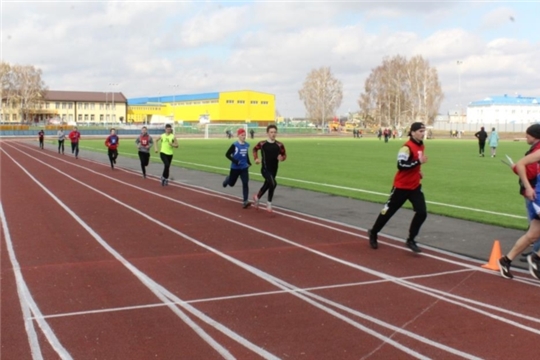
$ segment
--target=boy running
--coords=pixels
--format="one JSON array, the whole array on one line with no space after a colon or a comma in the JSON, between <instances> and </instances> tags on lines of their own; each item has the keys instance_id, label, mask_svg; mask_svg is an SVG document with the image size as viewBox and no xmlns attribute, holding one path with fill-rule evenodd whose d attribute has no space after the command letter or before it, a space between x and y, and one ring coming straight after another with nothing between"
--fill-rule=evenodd
<instances>
[{"instance_id":1,"label":"boy running","mask_svg":"<svg viewBox=\"0 0 540 360\"><path fill-rule=\"evenodd\" d=\"M138 148L138 154L140 161L142 171L143 175L143 178L146 178L146 168L149 164L150 156L150 149L154 143L152 138L147 132L147 126L142 127L140 136L135 140Z\"/></svg>"},{"instance_id":2,"label":"boy running","mask_svg":"<svg viewBox=\"0 0 540 360\"><path fill-rule=\"evenodd\" d=\"M75 158L78 159L79 149L79 142L81 135L76 126L75 126L68 136L71 142L72 155L73 154L75 154Z\"/></svg>"},{"instance_id":3,"label":"boy running","mask_svg":"<svg viewBox=\"0 0 540 360\"><path fill-rule=\"evenodd\" d=\"M389 198L384 206L372 228L368 230L370 246L374 249L378 249L377 235L391 218L408 199L412 203L415 214L410 225L408 238L406 244L413 252L420 253L421 249L417 245L415 238L419 232L420 228L427 216L427 212L425 198L421 186L422 173L421 172L421 165L427 162L428 158L424 154L424 147L423 140L425 132L425 125L420 122L416 122L411 125L409 134L410 138L403 146L398 153L397 161L398 171L395 176L392 190Z\"/></svg>"},{"instance_id":4,"label":"boy running","mask_svg":"<svg viewBox=\"0 0 540 360\"><path fill-rule=\"evenodd\" d=\"M65 134L62 127L60 127L57 133L58 143L58 151L59 155L60 153L64 154L64 148Z\"/></svg>"},{"instance_id":5,"label":"boy running","mask_svg":"<svg viewBox=\"0 0 540 360\"><path fill-rule=\"evenodd\" d=\"M238 140L230 146L225 155L231 162L230 170L229 174L222 183L223 187L234 186L239 176L242 182L243 198L243 208L247 208L252 204L248 201L249 189L248 185L249 179L249 174L248 169L251 164L249 157L249 143L245 142L246 136L246 131L242 128L237 130Z\"/></svg>"},{"instance_id":6,"label":"boy running","mask_svg":"<svg viewBox=\"0 0 540 360\"><path fill-rule=\"evenodd\" d=\"M253 198L254 204L258 210L258 207L260 198L268 191L267 210L268 212L272 212L272 203L274 191L277 186L276 178L278 169L278 162L285 161L287 157L285 148L283 144L276 140L277 132L277 127L274 125L268 125L266 131L269 139L259 142L253 149L253 156L256 164L262 164L261 173L265 180L263 185L258 192ZM262 160L258 158L258 152L260 149Z\"/></svg>"},{"instance_id":7,"label":"boy running","mask_svg":"<svg viewBox=\"0 0 540 360\"><path fill-rule=\"evenodd\" d=\"M38 132L39 146L42 149L44 149L44 132L42 129Z\"/></svg>"},{"instance_id":8,"label":"boy running","mask_svg":"<svg viewBox=\"0 0 540 360\"><path fill-rule=\"evenodd\" d=\"M113 170L114 168L114 164L116 164L116 160L118 156L119 137L116 135L116 131L114 127L110 130L110 134L105 141L105 146L107 146L108 150L108 157L110 161L111 167Z\"/></svg>"},{"instance_id":9,"label":"boy running","mask_svg":"<svg viewBox=\"0 0 540 360\"><path fill-rule=\"evenodd\" d=\"M161 148L159 151L161 159L164 165L164 168L161 179L161 186L168 186L169 175L169 171L172 161L174 152L173 149L178 147L178 142L173 133L172 132L172 127L170 124L166 124L165 129L165 133L160 136L154 144L155 152L158 153L158 144L161 143Z\"/></svg>"}]
</instances>

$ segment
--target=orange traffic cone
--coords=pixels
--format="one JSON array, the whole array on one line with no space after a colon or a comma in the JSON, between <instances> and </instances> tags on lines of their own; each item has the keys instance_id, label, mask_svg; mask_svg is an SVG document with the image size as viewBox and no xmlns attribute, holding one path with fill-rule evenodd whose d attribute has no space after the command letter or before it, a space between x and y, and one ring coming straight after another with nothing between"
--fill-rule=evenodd
<instances>
[{"instance_id":1,"label":"orange traffic cone","mask_svg":"<svg viewBox=\"0 0 540 360\"><path fill-rule=\"evenodd\" d=\"M502 256L501 248L499 240L495 240L493 246L491 254L488 263L481 266L481 267L492 270L499 271L499 266L498 261Z\"/></svg>"}]
</instances>

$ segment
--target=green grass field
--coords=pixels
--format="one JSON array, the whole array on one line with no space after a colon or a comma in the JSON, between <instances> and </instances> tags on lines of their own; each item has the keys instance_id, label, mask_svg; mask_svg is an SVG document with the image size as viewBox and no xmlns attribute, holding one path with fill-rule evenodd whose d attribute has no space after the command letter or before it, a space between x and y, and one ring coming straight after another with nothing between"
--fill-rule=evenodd
<instances>
[{"instance_id":1,"label":"green grass field","mask_svg":"<svg viewBox=\"0 0 540 360\"><path fill-rule=\"evenodd\" d=\"M426 140L426 154L430 159L422 168L424 173L423 188L428 204L428 211L432 213L479 222L520 229L527 228L523 198L518 193L518 177L500 161L507 154L517 161L529 148L525 142L503 141L499 144L497 158L491 158L487 147L487 157L479 158L476 141L456 139ZM380 203L384 203L387 199L397 167L396 160L397 152L404 140L390 140L388 144L373 138L283 138L289 158L279 166L278 184ZM229 163L224 154L232 141L225 139L179 139L180 147L175 151L174 165L186 168L221 174L228 174ZM123 156L137 158L137 151L133 139L121 139L119 165ZM80 148L107 154L102 140L83 140ZM250 173L251 179L261 180L259 165L252 165ZM153 153L151 161L160 162L158 155ZM251 140L253 146L256 140Z\"/></svg>"}]
</instances>

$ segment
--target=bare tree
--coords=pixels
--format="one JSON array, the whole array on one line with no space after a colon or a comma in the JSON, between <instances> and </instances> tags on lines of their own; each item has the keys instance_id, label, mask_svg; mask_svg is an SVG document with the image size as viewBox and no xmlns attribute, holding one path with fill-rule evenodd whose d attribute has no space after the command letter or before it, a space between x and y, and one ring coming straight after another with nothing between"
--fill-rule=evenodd
<instances>
[{"instance_id":1,"label":"bare tree","mask_svg":"<svg viewBox=\"0 0 540 360\"><path fill-rule=\"evenodd\" d=\"M0 62L0 96L2 111L2 119L6 119L6 115L10 107L13 100L14 91L13 80L13 75L12 68L10 64L5 62Z\"/></svg>"},{"instance_id":2,"label":"bare tree","mask_svg":"<svg viewBox=\"0 0 540 360\"><path fill-rule=\"evenodd\" d=\"M37 108L38 104L43 100L43 95L46 87L41 78L42 71L30 65L15 65L12 67L13 79L13 84L16 95L16 99L20 106L21 120L27 122L31 121L30 114L30 110Z\"/></svg>"},{"instance_id":3,"label":"bare tree","mask_svg":"<svg viewBox=\"0 0 540 360\"><path fill-rule=\"evenodd\" d=\"M366 123L370 125L401 127L414 121L423 121L427 124L432 124L437 113L443 98L441 87L436 69L430 67L428 62L420 56L416 56L409 61L404 57L398 55L390 59L385 57L382 64L373 70L365 83L364 93L360 94L358 103L366 118Z\"/></svg>"},{"instance_id":4,"label":"bare tree","mask_svg":"<svg viewBox=\"0 0 540 360\"><path fill-rule=\"evenodd\" d=\"M328 118L335 114L341 104L343 96L343 89L342 82L334 78L329 67L323 67L312 71L307 75L302 88L299 92L299 98L303 101L309 118L324 127Z\"/></svg>"}]
</instances>

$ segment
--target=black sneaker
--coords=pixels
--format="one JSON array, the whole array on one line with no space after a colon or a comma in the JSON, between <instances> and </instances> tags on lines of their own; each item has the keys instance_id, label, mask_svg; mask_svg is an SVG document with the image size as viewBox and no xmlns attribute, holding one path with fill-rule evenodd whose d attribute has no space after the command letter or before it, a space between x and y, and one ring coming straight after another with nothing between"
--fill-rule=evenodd
<instances>
[{"instance_id":1,"label":"black sneaker","mask_svg":"<svg viewBox=\"0 0 540 360\"><path fill-rule=\"evenodd\" d=\"M226 176L226 177L223 182L222 185L224 188L227 187L227 186L229 182L229 176Z\"/></svg>"},{"instance_id":2,"label":"black sneaker","mask_svg":"<svg viewBox=\"0 0 540 360\"><path fill-rule=\"evenodd\" d=\"M372 233L372 230L370 229L368 229L368 232L369 242L372 249L377 249L378 247L377 235L376 233Z\"/></svg>"},{"instance_id":3,"label":"black sneaker","mask_svg":"<svg viewBox=\"0 0 540 360\"><path fill-rule=\"evenodd\" d=\"M532 253L527 256L527 261L530 267L537 271L540 270L540 258L536 253Z\"/></svg>"},{"instance_id":4,"label":"black sneaker","mask_svg":"<svg viewBox=\"0 0 540 360\"><path fill-rule=\"evenodd\" d=\"M510 271L511 262L504 256L498 260L498 261L500 272L502 276L503 277L507 279L512 279L513 277L512 273Z\"/></svg>"},{"instance_id":5,"label":"black sneaker","mask_svg":"<svg viewBox=\"0 0 540 360\"><path fill-rule=\"evenodd\" d=\"M406 246L414 252L417 253L421 253L422 251L417 245L417 243L413 240L407 240L406 242Z\"/></svg>"},{"instance_id":6,"label":"black sneaker","mask_svg":"<svg viewBox=\"0 0 540 360\"><path fill-rule=\"evenodd\" d=\"M165 181L167 180L163 177L161 177L161 185L164 186L165 186Z\"/></svg>"}]
</instances>

